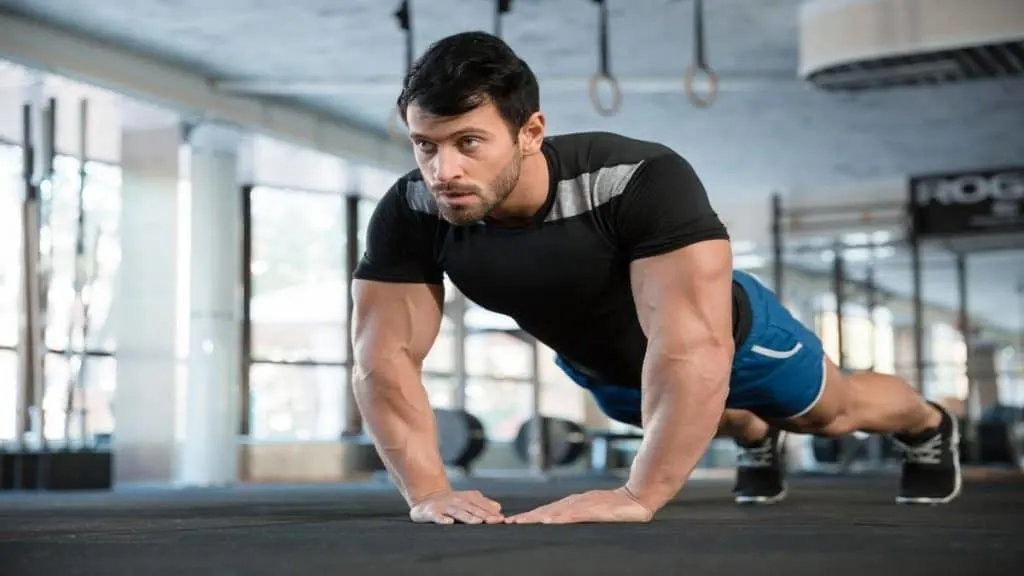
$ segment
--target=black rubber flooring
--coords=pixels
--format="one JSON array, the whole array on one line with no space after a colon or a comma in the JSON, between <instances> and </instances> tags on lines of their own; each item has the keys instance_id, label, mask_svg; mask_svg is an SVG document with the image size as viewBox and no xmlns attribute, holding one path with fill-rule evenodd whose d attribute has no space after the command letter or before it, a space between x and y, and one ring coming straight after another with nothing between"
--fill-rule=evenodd
<instances>
[{"instance_id":1,"label":"black rubber flooring","mask_svg":"<svg viewBox=\"0 0 1024 576\"><path fill-rule=\"evenodd\" d=\"M414 525L408 521L403 503L389 486L243 487L222 490L162 491L107 494L0 494L0 576L57 575L316 575L346 576L360 574L531 575L741 575L848 574L941 575L1022 574L1024 551L1024 483L1018 479L967 483L961 500L939 508L894 505L895 477L880 478L802 478L791 481L789 500L771 507L737 507L729 498L729 483L695 481L649 525L506 526ZM518 482L479 481L472 484L503 503L507 511L518 511L579 490L613 484L565 479L550 483Z\"/></svg>"}]
</instances>

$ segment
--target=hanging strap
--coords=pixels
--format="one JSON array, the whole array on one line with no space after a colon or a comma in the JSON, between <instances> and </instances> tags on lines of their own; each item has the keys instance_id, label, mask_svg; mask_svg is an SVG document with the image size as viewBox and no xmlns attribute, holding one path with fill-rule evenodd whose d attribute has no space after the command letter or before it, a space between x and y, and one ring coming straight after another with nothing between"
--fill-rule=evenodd
<instances>
[{"instance_id":1,"label":"hanging strap","mask_svg":"<svg viewBox=\"0 0 1024 576\"><path fill-rule=\"evenodd\" d=\"M599 7L599 20L598 43L599 63L598 72L591 76L589 83L589 96L594 107L599 114L606 117L616 115L621 105L621 91L619 83L610 72L609 55L609 37L608 10L606 0L593 0ZM612 101L608 107L602 104L598 95L598 86L602 80L608 83L612 90Z\"/></svg>"},{"instance_id":2,"label":"hanging strap","mask_svg":"<svg viewBox=\"0 0 1024 576\"><path fill-rule=\"evenodd\" d=\"M408 72L411 69L414 57L413 38L411 26L411 10L409 0L402 0L398 8L394 13L394 17L398 23L400 29L404 32L405 40L405 68L404 72Z\"/></svg>"},{"instance_id":3,"label":"hanging strap","mask_svg":"<svg viewBox=\"0 0 1024 576\"><path fill-rule=\"evenodd\" d=\"M404 34L405 40L405 67L402 75L406 74L411 70L414 59L414 42L411 23L412 19L410 0L402 0L393 15ZM387 129L388 135L392 138L398 140L404 140L404 136L401 131L400 126L404 123L401 118L401 113L398 107L396 106L389 118Z\"/></svg>"},{"instance_id":4,"label":"hanging strap","mask_svg":"<svg viewBox=\"0 0 1024 576\"><path fill-rule=\"evenodd\" d=\"M703 0L694 0L694 60L687 69L684 76L685 92L691 103L698 107L708 107L715 101L718 91L718 81L717 77L707 64L705 50ZM696 93L693 86L697 73L704 73L707 77L709 86L707 95L701 96Z\"/></svg>"},{"instance_id":5,"label":"hanging strap","mask_svg":"<svg viewBox=\"0 0 1024 576\"><path fill-rule=\"evenodd\" d=\"M494 17L494 35L501 39L502 36L502 25L503 15L509 12L511 9L512 0L496 0L495 7L496 7Z\"/></svg>"}]
</instances>

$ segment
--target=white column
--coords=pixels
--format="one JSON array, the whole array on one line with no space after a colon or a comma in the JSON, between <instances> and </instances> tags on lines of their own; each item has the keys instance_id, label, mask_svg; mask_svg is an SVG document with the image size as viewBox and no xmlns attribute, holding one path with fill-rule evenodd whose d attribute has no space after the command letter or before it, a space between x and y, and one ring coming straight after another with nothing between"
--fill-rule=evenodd
<instances>
[{"instance_id":1,"label":"white column","mask_svg":"<svg viewBox=\"0 0 1024 576\"><path fill-rule=\"evenodd\" d=\"M241 200L238 182L238 137L233 131L213 126L186 129L172 116L139 123L135 109L122 134L122 203L121 228L122 258L113 315L118 344L118 379L114 405L115 484L119 487L138 485L215 485L233 482L237 477L238 398L241 340Z\"/></svg>"},{"instance_id":2,"label":"white column","mask_svg":"<svg viewBox=\"0 0 1024 576\"><path fill-rule=\"evenodd\" d=\"M120 229L122 256L113 313L118 349L117 387L114 402L115 431L113 443L115 484L121 486L145 484L165 485L173 481L175 471L176 417L178 368L176 342L178 334L177 301L179 280L176 265L179 249L178 209L180 128L172 118L166 122L125 129L122 135L122 207Z\"/></svg>"},{"instance_id":3,"label":"white column","mask_svg":"<svg viewBox=\"0 0 1024 576\"><path fill-rule=\"evenodd\" d=\"M241 282L242 199L238 179L240 137L234 130L213 125L200 125L189 132L189 168L191 220L188 382L185 403L184 431L179 476L180 483L188 485L218 485L234 482L238 475L237 435L239 422L242 321Z\"/></svg>"}]
</instances>

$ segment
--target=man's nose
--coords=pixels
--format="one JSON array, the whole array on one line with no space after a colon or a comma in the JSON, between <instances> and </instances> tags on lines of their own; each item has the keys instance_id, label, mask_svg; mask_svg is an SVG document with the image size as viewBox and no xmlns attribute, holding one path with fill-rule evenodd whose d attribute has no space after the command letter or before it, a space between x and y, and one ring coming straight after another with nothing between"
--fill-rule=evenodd
<instances>
[{"instance_id":1,"label":"man's nose","mask_svg":"<svg viewBox=\"0 0 1024 576\"><path fill-rule=\"evenodd\" d=\"M461 168L457 154L452 151L443 150L438 152L433 160L433 170L435 179L439 182L446 183L451 181L461 176Z\"/></svg>"}]
</instances>

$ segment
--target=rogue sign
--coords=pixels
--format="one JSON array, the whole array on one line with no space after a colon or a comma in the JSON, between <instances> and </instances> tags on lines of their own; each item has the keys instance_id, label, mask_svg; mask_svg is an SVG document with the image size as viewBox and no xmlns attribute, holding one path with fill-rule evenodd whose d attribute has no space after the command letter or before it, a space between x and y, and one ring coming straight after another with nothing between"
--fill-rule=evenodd
<instances>
[{"instance_id":1,"label":"rogue sign","mask_svg":"<svg viewBox=\"0 0 1024 576\"><path fill-rule=\"evenodd\" d=\"M971 234L1024 232L1024 168L916 176L910 179L910 204L912 224L916 233L921 236L955 236Z\"/></svg>"}]
</instances>

